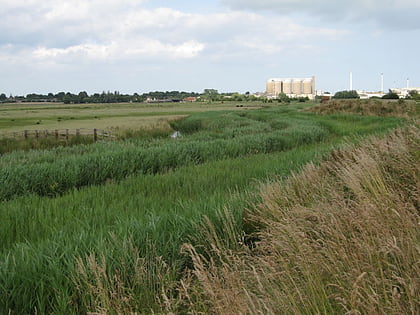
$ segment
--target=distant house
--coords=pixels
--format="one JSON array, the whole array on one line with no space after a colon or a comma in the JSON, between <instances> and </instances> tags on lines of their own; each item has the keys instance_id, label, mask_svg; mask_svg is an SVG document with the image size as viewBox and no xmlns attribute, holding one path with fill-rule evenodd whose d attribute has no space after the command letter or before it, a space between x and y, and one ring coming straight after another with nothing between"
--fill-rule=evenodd
<instances>
[{"instance_id":1,"label":"distant house","mask_svg":"<svg viewBox=\"0 0 420 315\"><path fill-rule=\"evenodd\" d=\"M197 101L197 97L187 97L182 100L185 102L193 102Z\"/></svg>"},{"instance_id":2,"label":"distant house","mask_svg":"<svg viewBox=\"0 0 420 315\"><path fill-rule=\"evenodd\" d=\"M148 103L176 103L180 102L180 99L160 99L148 97L145 102Z\"/></svg>"},{"instance_id":3,"label":"distant house","mask_svg":"<svg viewBox=\"0 0 420 315\"><path fill-rule=\"evenodd\" d=\"M321 95L321 103L324 103L330 101L332 99L332 95L328 94L325 94Z\"/></svg>"}]
</instances>

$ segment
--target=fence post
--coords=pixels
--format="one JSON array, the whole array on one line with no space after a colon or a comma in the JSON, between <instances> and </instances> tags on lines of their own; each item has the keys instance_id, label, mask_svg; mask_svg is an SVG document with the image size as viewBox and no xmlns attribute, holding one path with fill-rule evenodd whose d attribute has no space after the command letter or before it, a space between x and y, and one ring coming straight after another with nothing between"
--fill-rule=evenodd
<instances>
[{"instance_id":1,"label":"fence post","mask_svg":"<svg viewBox=\"0 0 420 315\"><path fill-rule=\"evenodd\" d=\"M66 141L68 141L69 137L69 129L66 129Z\"/></svg>"},{"instance_id":2,"label":"fence post","mask_svg":"<svg viewBox=\"0 0 420 315\"><path fill-rule=\"evenodd\" d=\"M59 137L59 133L57 129L55 131L55 138L58 139Z\"/></svg>"},{"instance_id":3,"label":"fence post","mask_svg":"<svg viewBox=\"0 0 420 315\"><path fill-rule=\"evenodd\" d=\"M35 137L38 141L39 135L39 131L37 130L35 130Z\"/></svg>"},{"instance_id":4,"label":"fence post","mask_svg":"<svg viewBox=\"0 0 420 315\"><path fill-rule=\"evenodd\" d=\"M28 139L28 130L24 130L24 138L27 139Z\"/></svg>"},{"instance_id":5,"label":"fence post","mask_svg":"<svg viewBox=\"0 0 420 315\"><path fill-rule=\"evenodd\" d=\"M79 137L80 135L80 129L76 129L76 136Z\"/></svg>"},{"instance_id":6,"label":"fence post","mask_svg":"<svg viewBox=\"0 0 420 315\"><path fill-rule=\"evenodd\" d=\"M94 131L94 142L97 142L97 129L96 128L92 131Z\"/></svg>"}]
</instances>

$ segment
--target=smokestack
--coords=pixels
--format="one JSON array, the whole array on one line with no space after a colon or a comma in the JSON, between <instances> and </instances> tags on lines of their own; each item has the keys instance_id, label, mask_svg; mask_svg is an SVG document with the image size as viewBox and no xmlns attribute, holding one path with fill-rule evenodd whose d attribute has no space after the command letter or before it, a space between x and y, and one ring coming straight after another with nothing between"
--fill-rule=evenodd
<instances>
[{"instance_id":1,"label":"smokestack","mask_svg":"<svg viewBox=\"0 0 420 315\"><path fill-rule=\"evenodd\" d=\"M407 89L409 89L409 78L407 78Z\"/></svg>"},{"instance_id":2,"label":"smokestack","mask_svg":"<svg viewBox=\"0 0 420 315\"><path fill-rule=\"evenodd\" d=\"M384 93L384 75L385 74L381 73L381 93Z\"/></svg>"},{"instance_id":3,"label":"smokestack","mask_svg":"<svg viewBox=\"0 0 420 315\"><path fill-rule=\"evenodd\" d=\"M353 76L351 71L350 73L350 91L354 90L353 89Z\"/></svg>"}]
</instances>

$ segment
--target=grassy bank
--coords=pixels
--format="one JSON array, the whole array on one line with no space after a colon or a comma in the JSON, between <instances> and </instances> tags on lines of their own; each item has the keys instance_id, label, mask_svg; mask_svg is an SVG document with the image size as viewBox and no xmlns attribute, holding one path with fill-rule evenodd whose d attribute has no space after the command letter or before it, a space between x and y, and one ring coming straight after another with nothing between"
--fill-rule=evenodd
<instances>
[{"instance_id":1,"label":"grassy bank","mask_svg":"<svg viewBox=\"0 0 420 315\"><path fill-rule=\"evenodd\" d=\"M420 217L419 199L420 167L420 131L417 126L393 133L384 139L375 138L359 147L345 150L335 151L328 160L317 166L310 164L299 173L283 181L274 181L261 188L261 202L247 212L246 221L255 228L253 247L239 245L243 235L234 230L230 233L237 242L236 249L226 245L223 235L214 233L213 224L208 224L206 233L210 242L206 243L207 252L201 254L191 245L185 247L194 262L194 280L183 286L184 299L172 300L172 310L187 309L193 313L230 314L234 313L249 314L344 314L418 314L420 310L420 232L418 225ZM230 214L224 214L224 221L231 220Z\"/></svg>"},{"instance_id":2,"label":"grassy bank","mask_svg":"<svg viewBox=\"0 0 420 315\"><path fill-rule=\"evenodd\" d=\"M412 100L382 100L378 99L360 100L348 99L346 100L333 100L308 108L309 111L325 115L341 113L364 115L403 117L417 117L420 113L420 103Z\"/></svg>"}]
</instances>

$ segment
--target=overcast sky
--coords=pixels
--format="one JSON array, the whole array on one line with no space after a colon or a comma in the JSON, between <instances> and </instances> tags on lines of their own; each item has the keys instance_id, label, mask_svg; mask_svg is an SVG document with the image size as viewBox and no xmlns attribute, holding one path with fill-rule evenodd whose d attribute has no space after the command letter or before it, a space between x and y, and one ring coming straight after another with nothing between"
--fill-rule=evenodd
<instances>
[{"instance_id":1,"label":"overcast sky","mask_svg":"<svg viewBox=\"0 0 420 315\"><path fill-rule=\"evenodd\" d=\"M353 85L354 89L380 90L380 73L385 75L385 88L405 87L409 77L411 86L420 87L420 0L197 0L0 0L0 93L19 95L65 91L91 93L117 90L123 93L175 90L200 92L209 87L224 92L264 91L266 80L273 77L296 77L317 76L316 89L332 92L349 89L349 72L353 73Z\"/></svg>"}]
</instances>

